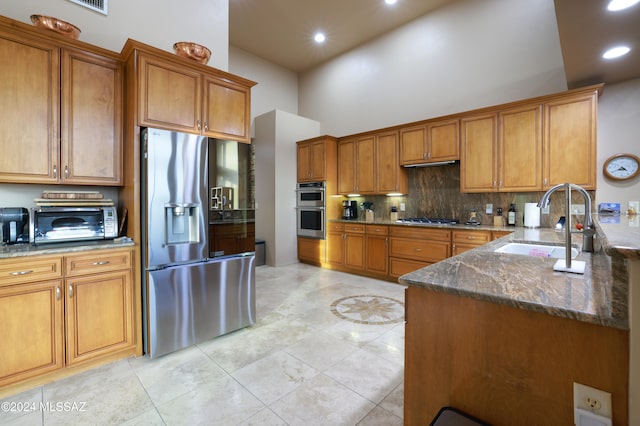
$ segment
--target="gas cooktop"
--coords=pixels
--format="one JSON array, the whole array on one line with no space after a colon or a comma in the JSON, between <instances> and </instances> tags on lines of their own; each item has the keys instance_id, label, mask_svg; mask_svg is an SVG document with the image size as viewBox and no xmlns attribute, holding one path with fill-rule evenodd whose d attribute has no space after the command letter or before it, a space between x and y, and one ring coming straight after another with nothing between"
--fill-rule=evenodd
<instances>
[{"instance_id":1,"label":"gas cooktop","mask_svg":"<svg viewBox=\"0 0 640 426\"><path fill-rule=\"evenodd\" d=\"M404 223L410 223L429 224L450 225L454 225L459 223L459 221L455 219L443 218L419 217L409 218L398 219L397 222Z\"/></svg>"}]
</instances>

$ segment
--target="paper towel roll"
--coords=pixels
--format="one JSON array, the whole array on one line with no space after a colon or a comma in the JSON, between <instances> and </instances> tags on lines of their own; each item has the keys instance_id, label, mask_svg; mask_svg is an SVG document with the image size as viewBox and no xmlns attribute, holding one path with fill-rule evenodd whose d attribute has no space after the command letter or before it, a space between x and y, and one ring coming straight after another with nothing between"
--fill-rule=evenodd
<instances>
[{"instance_id":1,"label":"paper towel roll","mask_svg":"<svg viewBox=\"0 0 640 426\"><path fill-rule=\"evenodd\" d=\"M537 205L537 203L525 203L524 226L530 228L540 228L540 209Z\"/></svg>"}]
</instances>

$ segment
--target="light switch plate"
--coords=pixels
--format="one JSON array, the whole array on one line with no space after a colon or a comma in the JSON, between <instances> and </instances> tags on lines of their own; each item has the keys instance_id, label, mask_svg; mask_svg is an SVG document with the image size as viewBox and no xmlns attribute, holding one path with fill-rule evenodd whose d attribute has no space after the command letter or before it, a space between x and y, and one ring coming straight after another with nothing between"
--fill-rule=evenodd
<instances>
[{"instance_id":1,"label":"light switch plate","mask_svg":"<svg viewBox=\"0 0 640 426\"><path fill-rule=\"evenodd\" d=\"M491 204L486 204L485 214L486 213L488 215L493 214L493 205Z\"/></svg>"}]
</instances>

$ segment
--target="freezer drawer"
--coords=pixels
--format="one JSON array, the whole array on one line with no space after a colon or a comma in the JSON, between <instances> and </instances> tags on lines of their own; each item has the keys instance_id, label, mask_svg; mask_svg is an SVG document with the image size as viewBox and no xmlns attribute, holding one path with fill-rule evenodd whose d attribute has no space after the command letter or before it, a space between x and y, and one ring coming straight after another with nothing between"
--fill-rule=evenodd
<instances>
[{"instance_id":1,"label":"freezer drawer","mask_svg":"<svg viewBox=\"0 0 640 426\"><path fill-rule=\"evenodd\" d=\"M208 340L255 323L255 255L247 255L167 268L147 273L147 283L148 293L146 347L148 355L153 358Z\"/></svg>"}]
</instances>

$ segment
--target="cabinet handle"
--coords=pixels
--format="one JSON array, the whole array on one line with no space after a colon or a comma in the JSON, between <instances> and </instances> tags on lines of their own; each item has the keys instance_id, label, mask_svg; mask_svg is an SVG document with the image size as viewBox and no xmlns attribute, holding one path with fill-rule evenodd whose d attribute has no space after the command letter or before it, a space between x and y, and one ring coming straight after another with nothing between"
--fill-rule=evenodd
<instances>
[{"instance_id":1,"label":"cabinet handle","mask_svg":"<svg viewBox=\"0 0 640 426\"><path fill-rule=\"evenodd\" d=\"M423 250L420 248L416 248L415 251L420 252Z\"/></svg>"},{"instance_id":2,"label":"cabinet handle","mask_svg":"<svg viewBox=\"0 0 640 426\"><path fill-rule=\"evenodd\" d=\"M53 177L56 178L57 178L57 165L54 164L53 167Z\"/></svg>"},{"instance_id":3,"label":"cabinet handle","mask_svg":"<svg viewBox=\"0 0 640 426\"><path fill-rule=\"evenodd\" d=\"M499 187L502 188L503 188L503 181L501 181L503 180L499 181Z\"/></svg>"},{"instance_id":4,"label":"cabinet handle","mask_svg":"<svg viewBox=\"0 0 640 426\"><path fill-rule=\"evenodd\" d=\"M494 179L493 184L493 188L496 188L496 182Z\"/></svg>"},{"instance_id":5,"label":"cabinet handle","mask_svg":"<svg viewBox=\"0 0 640 426\"><path fill-rule=\"evenodd\" d=\"M201 130L201 123L199 119L197 121L197 129L200 130Z\"/></svg>"},{"instance_id":6,"label":"cabinet handle","mask_svg":"<svg viewBox=\"0 0 640 426\"><path fill-rule=\"evenodd\" d=\"M59 301L61 296L61 291L60 286L56 286L56 300Z\"/></svg>"},{"instance_id":7,"label":"cabinet handle","mask_svg":"<svg viewBox=\"0 0 640 426\"><path fill-rule=\"evenodd\" d=\"M21 271L11 272L10 275L15 276L20 276L29 274L35 271L31 270L24 270L26 271Z\"/></svg>"},{"instance_id":8,"label":"cabinet handle","mask_svg":"<svg viewBox=\"0 0 640 426\"><path fill-rule=\"evenodd\" d=\"M545 178L543 183L546 188L547 185L547 178Z\"/></svg>"},{"instance_id":9,"label":"cabinet handle","mask_svg":"<svg viewBox=\"0 0 640 426\"><path fill-rule=\"evenodd\" d=\"M427 155L427 158L430 159L431 159L431 153L430 151Z\"/></svg>"},{"instance_id":10,"label":"cabinet handle","mask_svg":"<svg viewBox=\"0 0 640 426\"><path fill-rule=\"evenodd\" d=\"M204 123L204 127L205 131L208 131L209 130L208 126L208 122L206 120Z\"/></svg>"},{"instance_id":11,"label":"cabinet handle","mask_svg":"<svg viewBox=\"0 0 640 426\"><path fill-rule=\"evenodd\" d=\"M467 239L472 240L475 238L472 236L468 236Z\"/></svg>"},{"instance_id":12,"label":"cabinet handle","mask_svg":"<svg viewBox=\"0 0 640 426\"><path fill-rule=\"evenodd\" d=\"M110 261L98 261L91 264L94 266L98 266L105 265L110 263Z\"/></svg>"},{"instance_id":13,"label":"cabinet handle","mask_svg":"<svg viewBox=\"0 0 640 426\"><path fill-rule=\"evenodd\" d=\"M69 294L69 298L73 298L73 286L70 284L68 287Z\"/></svg>"},{"instance_id":14,"label":"cabinet handle","mask_svg":"<svg viewBox=\"0 0 640 426\"><path fill-rule=\"evenodd\" d=\"M65 166L65 170L64 172L65 178L68 178L69 174L69 171L68 166Z\"/></svg>"}]
</instances>

